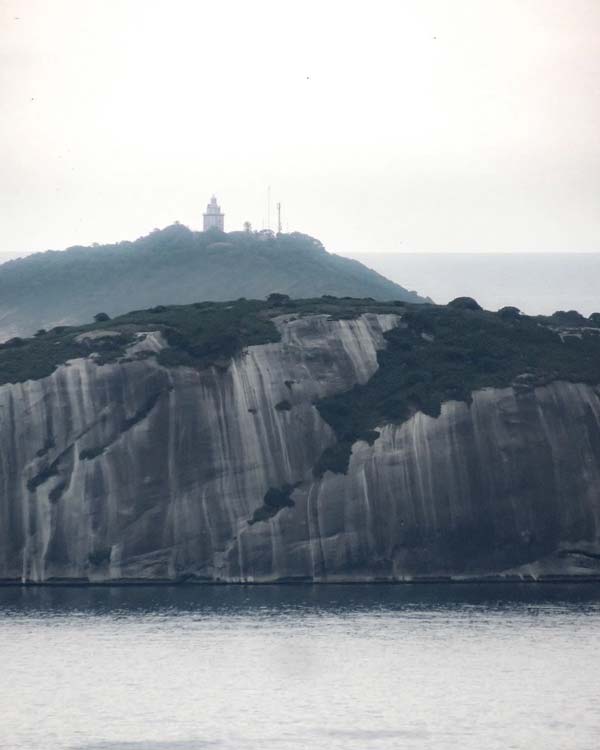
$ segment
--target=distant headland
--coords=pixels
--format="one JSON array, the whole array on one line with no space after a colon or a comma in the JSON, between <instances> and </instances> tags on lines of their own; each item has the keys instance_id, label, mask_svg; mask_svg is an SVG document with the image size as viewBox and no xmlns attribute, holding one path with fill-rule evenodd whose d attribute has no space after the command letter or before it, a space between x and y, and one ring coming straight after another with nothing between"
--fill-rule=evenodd
<instances>
[{"instance_id":1,"label":"distant headland","mask_svg":"<svg viewBox=\"0 0 600 750\"><path fill-rule=\"evenodd\" d=\"M285 293L296 299L330 295L423 303L430 300L393 282L357 261L327 252L319 240L299 232L285 233L265 229L254 232L247 221L242 231L224 232L224 216L214 196L204 215L204 231L194 231L177 222L135 240L103 245L75 246L62 251L45 251L0 265L0 341L15 336L30 335L40 328L86 323L99 311L114 315L159 304L184 304L202 301L224 301L241 297L263 299L273 292Z\"/></svg>"}]
</instances>

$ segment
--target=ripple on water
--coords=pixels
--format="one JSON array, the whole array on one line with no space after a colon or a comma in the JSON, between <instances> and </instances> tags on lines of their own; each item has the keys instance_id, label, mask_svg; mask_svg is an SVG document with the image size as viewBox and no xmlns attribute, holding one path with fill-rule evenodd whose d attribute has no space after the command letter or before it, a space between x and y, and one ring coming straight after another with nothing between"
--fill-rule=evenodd
<instances>
[{"instance_id":1,"label":"ripple on water","mask_svg":"<svg viewBox=\"0 0 600 750\"><path fill-rule=\"evenodd\" d=\"M594 586L493 586L351 586L0 588L0 659L2 664L0 746L16 750L194 750L209 748L243 750L307 748L357 750L444 748L503 750L509 748L595 748L600 731L600 717L596 708L600 669L600 587Z\"/></svg>"}]
</instances>

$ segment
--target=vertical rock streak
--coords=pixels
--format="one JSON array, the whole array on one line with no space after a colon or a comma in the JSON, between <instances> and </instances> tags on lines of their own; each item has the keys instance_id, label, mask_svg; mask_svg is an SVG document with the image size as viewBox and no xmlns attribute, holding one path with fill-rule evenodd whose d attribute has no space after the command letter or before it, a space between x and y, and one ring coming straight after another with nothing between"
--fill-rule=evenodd
<instances>
[{"instance_id":1,"label":"vertical rock streak","mask_svg":"<svg viewBox=\"0 0 600 750\"><path fill-rule=\"evenodd\" d=\"M419 413L401 425L383 424L374 445L359 440L354 446L347 475L312 476L317 458L336 438L314 405L315 400L366 382L377 369L377 351L385 345L383 333L397 324L398 316L366 314L355 320L333 321L322 315L278 318L281 342L252 347L234 359L226 370L164 369L153 358L99 366L87 359L71 361L46 379L0 387L0 579L31 581L82 578L92 580L193 577L199 580L264 581L293 578L320 580L409 579L416 576L540 575L545 573L598 574L600 514L600 400L597 388L563 382L519 393L510 388L476 391L472 403L446 402L438 419ZM248 523L270 489L294 485L292 503L266 520ZM165 342L150 331L136 349L158 351Z\"/></svg>"},{"instance_id":2,"label":"vertical rock streak","mask_svg":"<svg viewBox=\"0 0 600 750\"><path fill-rule=\"evenodd\" d=\"M253 347L235 359L227 370L163 369L152 359L99 366L89 359L71 361L46 379L0 387L0 427L2 438L0 524L0 578L38 581L61 578L169 578L191 574L209 577L241 577L245 558L236 540L269 488L309 480L317 457L335 438L312 402L316 399L367 380L377 368L377 349L384 345L383 333L395 324L395 316L366 315L355 321L329 321L325 315L278 321L282 342ZM162 338L150 332L134 350L159 350ZM280 555L277 538L269 542L273 560ZM286 398L293 409L279 412L274 406Z\"/></svg>"}]
</instances>

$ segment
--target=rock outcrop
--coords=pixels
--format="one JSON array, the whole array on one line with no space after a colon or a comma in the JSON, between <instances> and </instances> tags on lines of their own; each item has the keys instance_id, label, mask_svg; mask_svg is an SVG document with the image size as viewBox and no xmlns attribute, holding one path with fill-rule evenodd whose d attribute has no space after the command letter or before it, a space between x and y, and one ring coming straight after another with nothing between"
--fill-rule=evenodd
<instances>
[{"instance_id":1,"label":"rock outcrop","mask_svg":"<svg viewBox=\"0 0 600 750\"><path fill-rule=\"evenodd\" d=\"M375 442L354 442L348 473L315 476L314 468L324 450L336 443L335 435L313 402L368 381L377 368L377 351L385 346L384 333L398 324L399 316L372 313L353 320L331 320L325 315L276 318L282 341L247 348L225 368L162 367L152 356L99 366L92 357L72 360L44 379L0 387L0 580L20 582L170 580L265 582L288 580L341 581L600 575L600 389L589 385L569 383L478 390L470 403L447 401L437 419L418 412L402 424L380 424ZM129 355L158 351L164 344L161 335L151 332L139 338Z\"/></svg>"}]
</instances>

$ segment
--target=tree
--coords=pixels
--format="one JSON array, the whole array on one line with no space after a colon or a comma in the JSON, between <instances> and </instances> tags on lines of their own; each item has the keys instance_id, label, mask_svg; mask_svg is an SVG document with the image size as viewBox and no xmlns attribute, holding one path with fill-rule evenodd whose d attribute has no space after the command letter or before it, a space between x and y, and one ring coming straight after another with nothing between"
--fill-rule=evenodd
<instances>
[{"instance_id":1,"label":"tree","mask_svg":"<svg viewBox=\"0 0 600 750\"><path fill-rule=\"evenodd\" d=\"M554 321L561 325L570 326L577 326L585 323L586 319L577 310L570 310L568 311L558 310L551 316Z\"/></svg>"},{"instance_id":2,"label":"tree","mask_svg":"<svg viewBox=\"0 0 600 750\"><path fill-rule=\"evenodd\" d=\"M464 297L458 297L449 302L448 305L450 307L466 310L472 310L477 311L482 309L475 299L466 296Z\"/></svg>"},{"instance_id":3,"label":"tree","mask_svg":"<svg viewBox=\"0 0 600 750\"><path fill-rule=\"evenodd\" d=\"M503 318L508 320L517 318L521 315L521 311L517 308L513 306L505 306L498 310L498 314Z\"/></svg>"},{"instance_id":4,"label":"tree","mask_svg":"<svg viewBox=\"0 0 600 750\"><path fill-rule=\"evenodd\" d=\"M110 320L110 316L109 315L103 312L99 312L101 313L97 313L94 317L94 321L99 323L101 322L105 322Z\"/></svg>"},{"instance_id":5,"label":"tree","mask_svg":"<svg viewBox=\"0 0 600 750\"><path fill-rule=\"evenodd\" d=\"M281 306L286 304L290 299L289 295L278 293L272 293L268 295L267 300L272 306Z\"/></svg>"}]
</instances>

